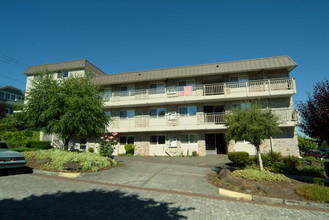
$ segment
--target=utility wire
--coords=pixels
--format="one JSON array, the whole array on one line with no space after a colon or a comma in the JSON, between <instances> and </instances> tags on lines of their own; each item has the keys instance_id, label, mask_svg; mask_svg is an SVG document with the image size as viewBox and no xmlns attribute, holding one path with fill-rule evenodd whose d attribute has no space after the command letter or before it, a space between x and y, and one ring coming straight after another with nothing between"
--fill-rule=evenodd
<instances>
[{"instance_id":1,"label":"utility wire","mask_svg":"<svg viewBox=\"0 0 329 220\"><path fill-rule=\"evenodd\" d=\"M11 65L13 65L20 68L24 68L25 69L29 67L30 65L27 64L21 61L19 61L19 60L4 54L0 53L0 57L1 61Z\"/></svg>"}]
</instances>

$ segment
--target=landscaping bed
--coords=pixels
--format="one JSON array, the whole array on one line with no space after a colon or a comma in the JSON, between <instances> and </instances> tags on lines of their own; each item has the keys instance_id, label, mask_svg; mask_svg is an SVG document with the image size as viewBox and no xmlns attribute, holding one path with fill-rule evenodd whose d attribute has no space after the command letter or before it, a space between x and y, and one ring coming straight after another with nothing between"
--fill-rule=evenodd
<instances>
[{"instance_id":1,"label":"landscaping bed","mask_svg":"<svg viewBox=\"0 0 329 220\"><path fill-rule=\"evenodd\" d=\"M309 157L303 158L299 158L291 156L283 157L280 153L272 152L262 155L265 170L261 172L259 171L258 158L250 157L248 153L244 152L231 152L228 156L232 162L227 167L223 167L218 173L209 173L207 177L208 182L220 188L255 195L291 200L312 201L329 203L329 187L324 186L324 179L326 175L323 162L317 159ZM302 179L307 179L315 184L305 183L286 176L287 174L299 176L309 176Z\"/></svg>"},{"instance_id":2,"label":"landscaping bed","mask_svg":"<svg viewBox=\"0 0 329 220\"><path fill-rule=\"evenodd\" d=\"M246 193L254 195L272 197L276 198L296 200L309 201L302 196L298 195L296 192L297 187L302 185L306 183L296 180L290 178L291 182L271 181L260 181L250 180L244 179L240 177L235 177L231 176L229 172L227 177L220 179L217 172L212 172L207 175L207 179L209 183L217 187L238 192Z\"/></svg>"},{"instance_id":3,"label":"landscaping bed","mask_svg":"<svg viewBox=\"0 0 329 220\"><path fill-rule=\"evenodd\" d=\"M117 166L118 162L114 159L106 157L101 156L98 154L86 152L70 152L57 149L52 149L50 150L28 151L23 152L24 155L27 162L27 166L35 169L51 171L58 172L92 172L99 171L112 168Z\"/></svg>"}]
</instances>

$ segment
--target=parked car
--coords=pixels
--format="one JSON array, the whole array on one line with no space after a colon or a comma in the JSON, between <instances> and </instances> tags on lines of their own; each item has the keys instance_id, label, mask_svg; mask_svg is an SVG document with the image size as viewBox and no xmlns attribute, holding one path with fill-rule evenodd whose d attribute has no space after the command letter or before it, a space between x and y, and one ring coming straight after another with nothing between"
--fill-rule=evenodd
<instances>
[{"instance_id":1,"label":"parked car","mask_svg":"<svg viewBox=\"0 0 329 220\"><path fill-rule=\"evenodd\" d=\"M320 150L312 150L304 154L304 156L312 156L318 158L322 158L322 156L323 156L325 152Z\"/></svg>"},{"instance_id":2,"label":"parked car","mask_svg":"<svg viewBox=\"0 0 329 220\"><path fill-rule=\"evenodd\" d=\"M0 169L12 168L23 167L26 165L26 161L23 154L20 153L9 149L8 145L4 142L0 141Z\"/></svg>"},{"instance_id":3,"label":"parked car","mask_svg":"<svg viewBox=\"0 0 329 220\"><path fill-rule=\"evenodd\" d=\"M322 160L326 162L329 162L329 152L326 152L322 155L321 160Z\"/></svg>"}]
</instances>

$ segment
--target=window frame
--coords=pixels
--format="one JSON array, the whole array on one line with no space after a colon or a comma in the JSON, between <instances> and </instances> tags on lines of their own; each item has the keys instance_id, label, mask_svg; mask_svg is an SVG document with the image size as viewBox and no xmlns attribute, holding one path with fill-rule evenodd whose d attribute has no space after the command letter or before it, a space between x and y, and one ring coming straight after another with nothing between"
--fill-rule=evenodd
<instances>
[{"instance_id":1,"label":"window frame","mask_svg":"<svg viewBox=\"0 0 329 220\"><path fill-rule=\"evenodd\" d=\"M166 108L153 108L149 109L149 116L153 118L160 118L165 117L166 113ZM154 110L156 110L156 115L152 115L151 112ZM160 112L161 112L164 111L164 114L162 115L160 115ZM161 109L163 111L160 111Z\"/></svg>"},{"instance_id":2,"label":"window frame","mask_svg":"<svg viewBox=\"0 0 329 220\"><path fill-rule=\"evenodd\" d=\"M180 137L180 143L183 144L197 144L198 142L198 136L199 135L195 134L191 133L193 134L181 134ZM181 137L185 136L187 137L186 141L187 139L187 142L183 142L182 140L183 138ZM195 136L195 138L196 142L191 142L191 140L194 140L190 137Z\"/></svg>"},{"instance_id":3,"label":"window frame","mask_svg":"<svg viewBox=\"0 0 329 220\"><path fill-rule=\"evenodd\" d=\"M134 144L135 142L135 137L133 136L120 136L119 139L119 144L121 145L130 144ZM124 138L125 139L124 144L122 141L121 143L121 138ZM129 142L129 138L134 140L132 141L134 142Z\"/></svg>"},{"instance_id":4,"label":"window frame","mask_svg":"<svg viewBox=\"0 0 329 220\"><path fill-rule=\"evenodd\" d=\"M193 105L195 106L185 106L179 107L179 112L180 116L195 116L197 113L197 106ZM195 112L196 113L192 114L190 112L191 107L195 107ZM184 114L181 113L181 109L184 109L182 108L186 108L186 114L182 113Z\"/></svg>"},{"instance_id":5,"label":"window frame","mask_svg":"<svg viewBox=\"0 0 329 220\"><path fill-rule=\"evenodd\" d=\"M150 142L149 140L151 146L152 145L165 145L167 140L166 141L166 136L164 135L150 135ZM159 137L164 138L164 143L159 143ZM153 139L152 141L152 137L154 140L154 136L156 138L156 142L155 143Z\"/></svg>"},{"instance_id":6,"label":"window frame","mask_svg":"<svg viewBox=\"0 0 329 220\"><path fill-rule=\"evenodd\" d=\"M135 118L135 110L129 109L131 110L120 110L119 114L120 118L120 119L124 119ZM133 116L131 117L130 118L128 112L133 112ZM124 117L122 117L122 114L120 114L124 112L126 112L126 116Z\"/></svg>"}]
</instances>

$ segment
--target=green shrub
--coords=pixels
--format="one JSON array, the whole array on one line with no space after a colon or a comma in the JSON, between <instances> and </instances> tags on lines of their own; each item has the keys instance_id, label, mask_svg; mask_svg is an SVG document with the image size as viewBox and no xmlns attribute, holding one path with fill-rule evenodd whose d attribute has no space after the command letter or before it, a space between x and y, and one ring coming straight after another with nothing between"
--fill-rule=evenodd
<instances>
[{"instance_id":1,"label":"green shrub","mask_svg":"<svg viewBox=\"0 0 329 220\"><path fill-rule=\"evenodd\" d=\"M267 170L261 171L253 169L245 169L243 170L236 170L232 172L232 176L239 177L250 180L261 181L275 181L290 182L290 179L285 176L286 175L281 174L273 173Z\"/></svg>"},{"instance_id":2,"label":"green shrub","mask_svg":"<svg viewBox=\"0 0 329 220\"><path fill-rule=\"evenodd\" d=\"M114 151L114 147L112 146L113 145L105 142L102 142L100 145L100 155L104 157L112 157L112 155Z\"/></svg>"},{"instance_id":3,"label":"green shrub","mask_svg":"<svg viewBox=\"0 0 329 220\"><path fill-rule=\"evenodd\" d=\"M302 159L309 165L312 165L316 160L316 158L312 156L307 156Z\"/></svg>"},{"instance_id":4,"label":"green shrub","mask_svg":"<svg viewBox=\"0 0 329 220\"><path fill-rule=\"evenodd\" d=\"M320 186L324 186L324 179L323 178L315 177L317 178L313 178L313 184L320 185Z\"/></svg>"},{"instance_id":5,"label":"green shrub","mask_svg":"<svg viewBox=\"0 0 329 220\"><path fill-rule=\"evenodd\" d=\"M88 148L88 152L93 153L94 153L94 148Z\"/></svg>"},{"instance_id":6,"label":"green shrub","mask_svg":"<svg viewBox=\"0 0 329 220\"><path fill-rule=\"evenodd\" d=\"M318 144L311 139L307 138L308 137L299 136L298 139L298 146L300 150L300 151L304 152L308 152L308 151L317 149L318 148Z\"/></svg>"},{"instance_id":7,"label":"green shrub","mask_svg":"<svg viewBox=\"0 0 329 220\"><path fill-rule=\"evenodd\" d=\"M298 169L298 173L297 173L298 175L311 176L320 177L324 177L325 175L324 176L325 171L324 167L318 166L305 166L303 167Z\"/></svg>"},{"instance_id":8,"label":"green shrub","mask_svg":"<svg viewBox=\"0 0 329 220\"><path fill-rule=\"evenodd\" d=\"M0 139L6 140L6 144L7 143L9 147L27 147L30 142L33 141L38 141L39 139L39 132L26 130L22 130L24 131L7 131L2 133Z\"/></svg>"},{"instance_id":9,"label":"green shrub","mask_svg":"<svg viewBox=\"0 0 329 220\"><path fill-rule=\"evenodd\" d=\"M134 150L135 146L132 144L125 144L124 147L126 151L126 154L134 155Z\"/></svg>"},{"instance_id":10,"label":"green shrub","mask_svg":"<svg viewBox=\"0 0 329 220\"><path fill-rule=\"evenodd\" d=\"M251 164L251 160L249 156L249 153L245 152L229 152L228 155L228 159L232 161L234 166L238 168L242 169Z\"/></svg>"},{"instance_id":11,"label":"green shrub","mask_svg":"<svg viewBox=\"0 0 329 220\"><path fill-rule=\"evenodd\" d=\"M27 147L31 148L44 149L50 149L52 148L51 143L50 141L31 141L28 145Z\"/></svg>"},{"instance_id":12,"label":"green shrub","mask_svg":"<svg viewBox=\"0 0 329 220\"><path fill-rule=\"evenodd\" d=\"M298 157L292 156L286 156L288 157L283 157L283 159L284 167L282 171L283 173L294 174L297 172L297 168L300 163L300 159Z\"/></svg>"},{"instance_id":13,"label":"green shrub","mask_svg":"<svg viewBox=\"0 0 329 220\"><path fill-rule=\"evenodd\" d=\"M198 155L197 151L192 151L192 156L194 157L198 156Z\"/></svg>"},{"instance_id":14,"label":"green shrub","mask_svg":"<svg viewBox=\"0 0 329 220\"><path fill-rule=\"evenodd\" d=\"M316 184L304 184L299 186L298 186L296 190L297 194L298 194L308 199L320 202L328 203L329 201L329 188L325 186L321 186Z\"/></svg>"},{"instance_id":15,"label":"green shrub","mask_svg":"<svg viewBox=\"0 0 329 220\"><path fill-rule=\"evenodd\" d=\"M42 167L40 169L64 171L64 164L67 162L76 162L82 165L82 170L85 171L89 170L92 171L96 171L102 168L107 167L111 165L115 166L117 163L117 161L113 159L101 156L101 155L93 153L85 152L80 153L74 152L65 151L57 149L52 149L48 150L30 151L23 152L25 158L34 158L38 160L44 158L49 157L53 160L51 162L46 164ZM93 165L97 164L97 166Z\"/></svg>"}]
</instances>

